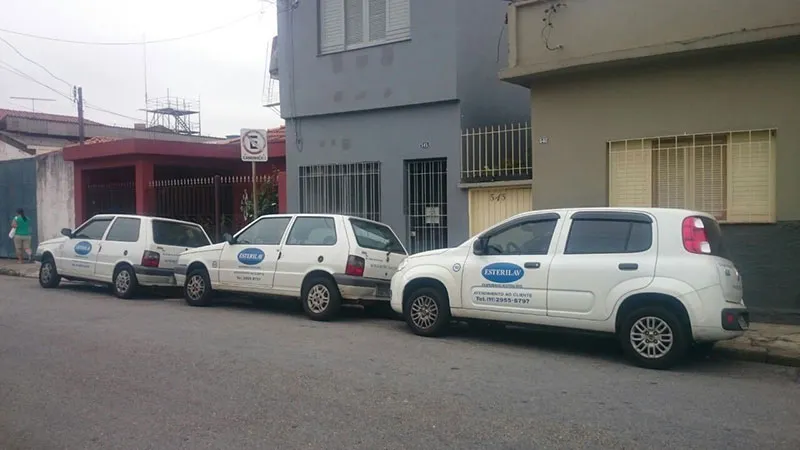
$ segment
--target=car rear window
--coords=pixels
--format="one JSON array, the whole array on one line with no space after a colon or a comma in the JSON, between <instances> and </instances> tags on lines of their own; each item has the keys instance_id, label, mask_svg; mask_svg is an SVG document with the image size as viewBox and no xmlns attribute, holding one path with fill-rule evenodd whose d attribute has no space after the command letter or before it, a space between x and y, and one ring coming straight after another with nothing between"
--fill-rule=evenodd
<instances>
[{"instance_id":1,"label":"car rear window","mask_svg":"<svg viewBox=\"0 0 800 450\"><path fill-rule=\"evenodd\" d=\"M158 220L152 221L153 235L153 240L155 244L194 248L212 244L200 226L192 224L177 222Z\"/></svg>"},{"instance_id":2,"label":"car rear window","mask_svg":"<svg viewBox=\"0 0 800 450\"><path fill-rule=\"evenodd\" d=\"M355 219L350 219L357 242L360 247L402 254L407 254L405 250L391 229L387 226L367 221Z\"/></svg>"},{"instance_id":3,"label":"car rear window","mask_svg":"<svg viewBox=\"0 0 800 450\"><path fill-rule=\"evenodd\" d=\"M711 255L729 259L729 253L727 247L725 246L720 226L719 225L716 220L703 216L699 216L703 223L707 238L711 248Z\"/></svg>"}]
</instances>

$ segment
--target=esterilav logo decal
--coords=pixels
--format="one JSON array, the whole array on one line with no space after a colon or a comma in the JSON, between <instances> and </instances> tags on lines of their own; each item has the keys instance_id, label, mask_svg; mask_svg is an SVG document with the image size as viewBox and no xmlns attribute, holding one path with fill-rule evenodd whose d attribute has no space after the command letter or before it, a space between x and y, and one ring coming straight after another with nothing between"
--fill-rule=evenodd
<instances>
[{"instance_id":1,"label":"esterilav logo decal","mask_svg":"<svg viewBox=\"0 0 800 450\"><path fill-rule=\"evenodd\" d=\"M237 258L240 263L247 265L256 265L261 263L264 259L265 255L263 251L259 249L255 248L247 248L238 253Z\"/></svg>"},{"instance_id":2,"label":"esterilav logo decal","mask_svg":"<svg viewBox=\"0 0 800 450\"><path fill-rule=\"evenodd\" d=\"M83 256L87 255L91 252L92 248L92 246L90 242L84 241L80 241L82 242L77 243L74 248L74 252L78 255Z\"/></svg>"},{"instance_id":3,"label":"esterilav logo decal","mask_svg":"<svg viewBox=\"0 0 800 450\"><path fill-rule=\"evenodd\" d=\"M495 283L512 283L522 278L524 274L524 270L523 268L512 263L500 262L498 263L494 263L484 267L481 271L481 275L488 280Z\"/></svg>"}]
</instances>

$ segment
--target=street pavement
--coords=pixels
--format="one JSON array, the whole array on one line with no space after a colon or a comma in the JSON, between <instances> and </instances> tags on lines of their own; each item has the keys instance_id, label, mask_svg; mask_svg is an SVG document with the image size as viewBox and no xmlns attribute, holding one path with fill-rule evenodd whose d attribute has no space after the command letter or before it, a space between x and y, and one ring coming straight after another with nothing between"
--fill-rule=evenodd
<instances>
[{"instance_id":1,"label":"street pavement","mask_svg":"<svg viewBox=\"0 0 800 450\"><path fill-rule=\"evenodd\" d=\"M99 288L71 285L45 292L32 279L0 277L0 449L462 449L538 449L561 448L614 449L665 448L706 449L800 449L800 374L796 368L721 359L695 361L670 372L651 371L628 366L611 340L514 329L487 335L461 327L444 339L425 339L410 334L402 322L368 317L357 308L335 323L309 322L294 303L274 300L259 308L229 301L212 308L190 308L178 300L151 296L135 300L118 300Z\"/></svg>"}]
</instances>

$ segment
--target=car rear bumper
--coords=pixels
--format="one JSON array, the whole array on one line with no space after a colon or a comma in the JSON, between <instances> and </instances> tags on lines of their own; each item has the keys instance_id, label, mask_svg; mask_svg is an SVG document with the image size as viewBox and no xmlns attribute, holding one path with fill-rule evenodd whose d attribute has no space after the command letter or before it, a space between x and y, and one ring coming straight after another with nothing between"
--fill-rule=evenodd
<instances>
[{"instance_id":1,"label":"car rear bumper","mask_svg":"<svg viewBox=\"0 0 800 450\"><path fill-rule=\"evenodd\" d=\"M729 331L746 331L749 327L750 321L748 309L740 308L724 308L721 313L721 324L723 329Z\"/></svg>"},{"instance_id":2,"label":"car rear bumper","mask_svg":"<svg viewBox=\"0 0 800 450\"><path fill-rule=\"evenodd\" d=\"M176 282L173 269L146 267L139 265L134 265L134 271L140 285L149 286L175 286Z\"/></svg>"},{"instance_id":3,"label":"car rear bumper","mask_svg":"<svg viewBox=\"0 0 800 450\"><path fill-rule=\"evenodd\" d=\"M344 299L351 300L389 301L391 298L390 284L389 280L358 277L342 274L334 274L333 276L338 286L340 294Z\"/></svg>"}]
</instances>

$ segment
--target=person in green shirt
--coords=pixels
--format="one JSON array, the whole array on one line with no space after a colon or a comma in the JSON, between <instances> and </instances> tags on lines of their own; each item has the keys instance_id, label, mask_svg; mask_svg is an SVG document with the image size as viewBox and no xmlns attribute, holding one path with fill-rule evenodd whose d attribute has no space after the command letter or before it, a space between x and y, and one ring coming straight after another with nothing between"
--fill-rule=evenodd
<instances>
[{"instance_id":1,"label":"person in green shirt","mask_svg":"<svg viewBox=\"0 0 800 450\"><path fill-rule=\"evenodd\" d=\"M17 214L12 221L11 226L15 231L13 239L16 251L19 264L23 264L23 255L31 255L31 225L30 220L26 217L23 209L20 208L16 210Z\"/></svg>"}]
</instances>

